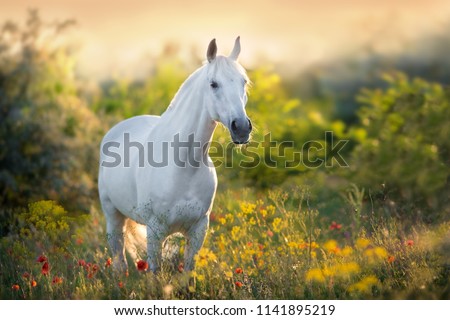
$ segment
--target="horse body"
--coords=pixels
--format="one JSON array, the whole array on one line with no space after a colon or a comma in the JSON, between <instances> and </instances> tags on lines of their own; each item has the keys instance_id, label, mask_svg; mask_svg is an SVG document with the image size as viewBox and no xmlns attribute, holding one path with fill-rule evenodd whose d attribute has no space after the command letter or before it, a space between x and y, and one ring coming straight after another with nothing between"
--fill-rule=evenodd
<instances>
[{"instance_id":1,"label":"horse body","mask_svg":"<svg viewBox=\"0 0 450 320\"><path fill-rule=\"evenodd\" d=\"M185 270L191 270L194 266L194 257L203 244L209 222L209 214L212 207L217 185L216 171L208 154L208 148L218 121L229 127L233 139L239 143L246 142L251 129L251 124L245 114L244 110L246 99L244 86L235 84L247 76L232 58L215 56L213 39L208 49L208 64L204 65L190 76L181 87L165 113L161 117L153 116L139 116L120 122L107 133L102 141L99 176L99 191L100 199L107 223L108 238L115 262L119 269L126 269L124 238L126 220L129 219L146 226L148 263L152 271L157 271L160 266L162 243L171 234L180 232L186 237L185 258ZM119 166L102 166L111 154L103 152L105 147L112 144L117 147L113 150L124 163ZM220 80L223 92L219 94L212 84ZM225 75L221 74L219 65L231 67ZM128 134L128 149L124 135ZM233 78L225 77L233 74Z\"/></svg>"}]
</instances>

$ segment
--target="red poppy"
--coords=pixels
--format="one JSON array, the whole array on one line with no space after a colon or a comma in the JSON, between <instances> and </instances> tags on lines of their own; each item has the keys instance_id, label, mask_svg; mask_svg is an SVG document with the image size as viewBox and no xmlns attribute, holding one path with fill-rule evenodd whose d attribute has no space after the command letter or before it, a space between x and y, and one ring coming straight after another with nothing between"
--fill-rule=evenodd
<instances>
[{"instance_id":1,"label":"red poppy","mask_svg":"<svg viewBox=\"0 0 450 320\"><path fill-rule=\"evenodd\" d=\"M99 270L99 266L97 264L93 264L91 270L92 268L92 270L94 273L98 271Z\"/></svg>"},{"instance_id":2,"label":"red poppy","mask_svg":"<svg viewBox=\"0 0 450 320\"><path fill-rule=\"evenodd\" d=\"M238 274L242 274L243 273L243 269L239 267L235 269L235 273Z\"/></svg>"},{"instance_id":3,"label":"red poppy","mask_svg":"<svg viewBox=\"0 0 450 320\"><path fill-rule=\"evenodd\" d=\"M410 239L411 240L407 240L406 243L407 246L413 246L414 245L414 241Z\"/></svg>"},{"instance_id":4,"label":"red poppy","mask_svg":"<svg viewBox=\"0 0 450 320\"><path fill-rule=\"evenodd\" d=\"M243 285L243 283L239 281L236 281L235 283L236 287L241 288Z\"/></svg>"},{"instance_id":5,"label":"red poppy","mask_svg":"<svg viewBox=\"0 0 450 320\"><path fill-rule=\"evenodd\" d=\"M31 286L32 287L36 287L37 286L37 282L34 280L33 280L30 282Z\"/></svg>"},{"instance_id":6,"label":"red poppy","mask_svg":"<svg viewBox=\"0 0 450 320\"><path fill-rule=\"evenodd\" d=\"M119 288L123 288L124 285L122 281L121 282L120 280L118 284Z\"/></svg>"},{"instance_id":7,"label":"red poppy","mask_svg":"<svg viewBox=\"0 0 450 320\"><path fill-rule=\"evenodd\" d=\"M13 289L11 290L17 291L21 288L20 287L18 284L14 284L14 286L13 284L11 288Z\"/></svg>"},{"instance_id":8,"label":"red poppy","mask_svg":"<svg viewBox=\"0 0 450 320\"><path fill-rule=\"evenodd\" d=\"M395 261L395 257L393 256L388 256L387 262L388 260L389 263L393 263Z\"/></svg>"},{"instance_id":9,"label":"red poppy","mask_svg":"<svg viewBox=\"0 0 450 320\"><path fill-rule=\"evenodd\" d=\"M264 245L260 244L258 244L259 250L263 250L264 249Z\"/></svg>"},{"instance_id":10,"label":"red poppy","mask_svg":"<svg viewBox=\"0 0 450 320\"><path fill-rule=\"evenodd\" d=\"M178 270L181 274L184 270L184 264L182 263L181 262L178 266Z\"/></svg>"},{"instance_id":11,"label":"red poppy","mask_svg":"<svg viewBox=\"0 0 450 320\"><path fill-rule=\"evenodd\" d=\"M113 259L109 258L106 260L105 267L108 267L112 265L112 260Z\"/></svg>"},{"instance_id":12,"label":"red poppy","mask_svg":"<svg viewBox=\"0 0 450 320\"><path fill-rule=\"evenodd\" d=\"M81 259L79 260L78 261L78 266L84 267L86 264L85 260Z\"/></svg>"},{"instance_id":13,"label":"red poppy","mask_svg":"<svg viewBox=\"0 0 450 320\"><path fill-rule=\"evenodd\" d=\"M82 238L77 238L76 240L76 244L79 245L83 244L83 242L84 242Z\"/></svg>"},{"instance_id":14,"label":"red poppy","mask_svg":"<svg viewBox=\"0 0 450 320\"><path fill-rule=\"evenodd\" d=\"M139 260L137 263L137 269L140 271L146 271L148 268L149 267L147 262L143 260Z\"/></svg>"},{"instance_id":15,"label":"red poppy","mask_svg":"<svg viewBox=\"0 0 450 320\"><path fill-rule=\"evenodd\" d=\"M46 275L50 274L49 273L49 265L47 261L45 262L44 262L43 266L42 264L41 274Z\"/></svg>"},{"instance_id":16,"label":"red poppy","mask_svg":"<svg viewBox=\"0 0 450 320\"><path fill-rule=\"evenodd\" d=\"M254 244L251 242L247 242L247 246L250 247Z\"/></svg>"},{"instance_id":17,"label":"red poppy","mask_svg":"<svg viewBox=\"0 0 450 320\"><path fill-rule=\"evenodd\" d=\"M334 221L333 221L330 226L330 230L340 230L342 227L342 225L337 223Z\"/></svg>"},{"instance_id":18,"label":"red poppy","mask_svg":"<svg viewBox=\"0 0 450 320\"><path fill-rule=\"evenodd\" d=\"M43 255L40 255L37 259L36 261L40 263L45 262L47 261L47 257Z\"/></svg>"}]
</instances>

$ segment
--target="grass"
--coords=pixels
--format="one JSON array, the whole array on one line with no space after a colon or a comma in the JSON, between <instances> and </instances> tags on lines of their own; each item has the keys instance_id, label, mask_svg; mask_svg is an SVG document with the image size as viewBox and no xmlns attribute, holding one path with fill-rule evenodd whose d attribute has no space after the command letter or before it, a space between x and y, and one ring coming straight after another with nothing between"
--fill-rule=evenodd
<instances>
[{"instance_id":1,"label":"grass","mask_svg":"<svg viewBox=\"0 0 450 320\"><path fill-rule=\"evenodd\" d=\"M31 205L21 216L11 235L0 240L0 299L410 299L450 299L449 222L432 225L403 226L401 221L395 218L378 217L375 209L366 220L358 220L352 209L335 221L321 214L309 200L308 192L299 188L289 193L281 190L256 195L247 190L223 192L217 196L211 218L211 224L205 245L196 257L197 264L194 272L183 272L179 262L164 265L162 272L156 275L138 270L136 262L129 259L129 274L117 274L110 263L102 214L94 207L88 216L74 218L58 205L49 201L41 201ZM180 248L180 258L183 251L183 240L178 240Z\"/></svg>"}]
</instances>

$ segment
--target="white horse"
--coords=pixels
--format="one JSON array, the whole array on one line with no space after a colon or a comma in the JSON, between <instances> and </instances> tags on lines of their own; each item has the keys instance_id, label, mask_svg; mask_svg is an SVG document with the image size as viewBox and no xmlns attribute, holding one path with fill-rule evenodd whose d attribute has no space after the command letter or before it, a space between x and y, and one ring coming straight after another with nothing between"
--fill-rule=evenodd
<instances>
[{"instance_id":1,"label":"white horse","mask_svg":"<svg viewBox=\"0 0 450 320\"><path fill-rule=\"evenodd\" d=\"M120 122L111 129L102 140L98 183L100 200L106 218L108 239L113 257L113 264L120 270L126 270L125 246L126 227L128 218L146 227L148 267L154 272L158 271L161 265L162 245L166 238L173 233L182 233L186 239L184 259L184 270L194 269L194 257L203 244L209 223L209 215L212 207L217 185L216 171L208 154L209 147L216 125L220 122L227 127L235 144L247 144L252 128L251 123L244 110L247 101L246 86L248 78L244 69L237 61L240 50L240 41L239 36L229 57L216 56L217 50L215 39L210 42L207 51L207 63L191 74L182 85L167 109L161 116L137 116Z\"/></svg>"}]
</instances>

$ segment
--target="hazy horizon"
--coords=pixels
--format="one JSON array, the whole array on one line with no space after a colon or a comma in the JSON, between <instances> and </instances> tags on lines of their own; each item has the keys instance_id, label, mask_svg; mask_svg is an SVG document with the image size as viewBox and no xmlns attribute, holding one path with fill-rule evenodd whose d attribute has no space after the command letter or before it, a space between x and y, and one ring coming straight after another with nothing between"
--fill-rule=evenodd
<instances>
[{"instance_id":1,"label":"hazy horizon","mask_svg":"<svg viewBox=\"0 0 450 320\"><path fill-rule=\"evenodd\" d=\"M12 20L24 24L27 8L37 8L45 21L76 19L77 25L71 33L74 42L79 45L79 68L82 75L98 78L119 74L134 76L151 65L151 58L159 54L167 43L178 43L181 52L193 52L202 59L210 40L216 37L220 54L228 54L237 35L241 35L242 49L241 61L244 66L252 67L262 60L294 70L344 54L351 54L368 47L381 52L400 51L405 43L420 38L429 33L443 33L448 29L450 18L450 2L441 0L399 0L395 1L379 0L356 1L352 0L334 1L330 0L308 1L227 1L205 0L193 2L170 0L161 3L153 1L133 0L123 3L98 0L94 5L86 0L68 0L63 2L55 0L18 0L11 2L1 1L0 21Z\"/></svg>"}]
</instances>

